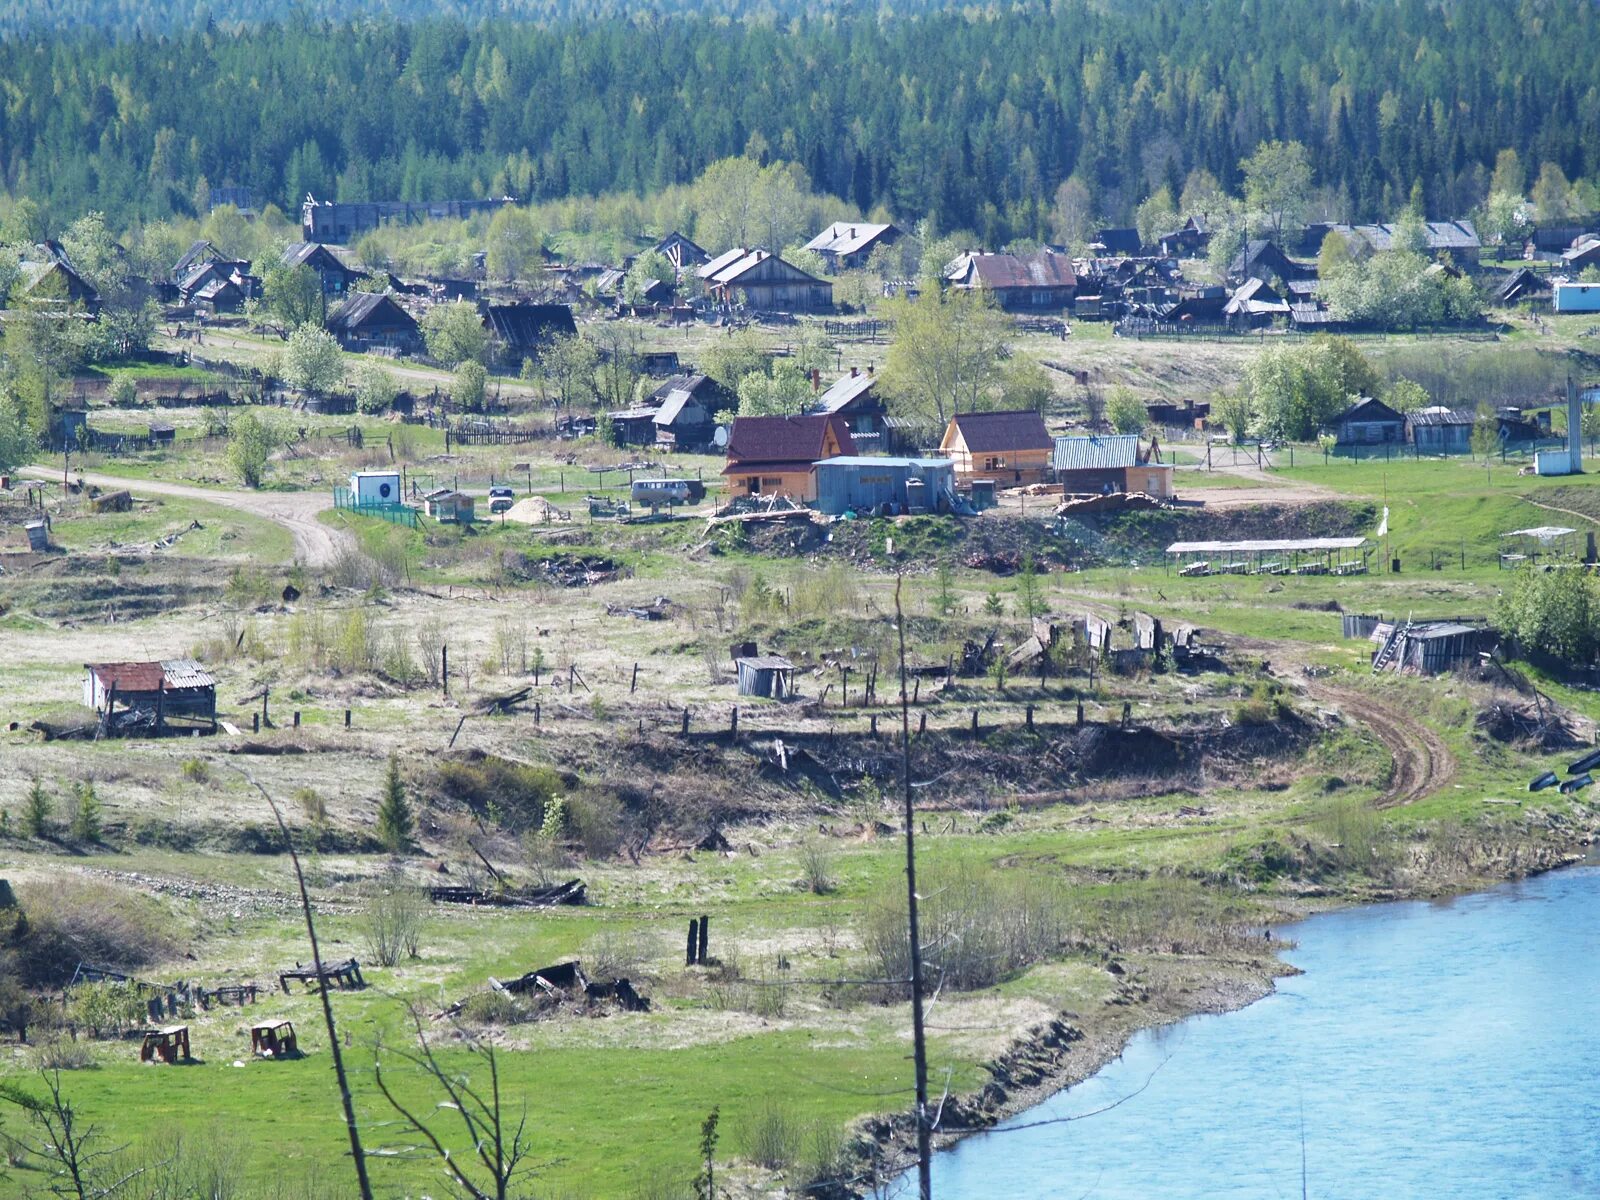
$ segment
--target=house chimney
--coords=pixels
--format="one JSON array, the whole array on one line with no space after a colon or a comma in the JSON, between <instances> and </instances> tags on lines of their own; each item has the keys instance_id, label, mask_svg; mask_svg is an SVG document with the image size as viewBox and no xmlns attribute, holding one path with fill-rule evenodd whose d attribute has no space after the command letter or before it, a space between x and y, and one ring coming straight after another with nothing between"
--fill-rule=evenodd
<instances>
[{"instance_id":1,"label":"house chimney","mask_svg":"<svg viewBox=\"0 0 1600 1200\"><path fill-rule=\"evenodd\" d=\"M869 376L875 375L875 366L870 364L869 365L868 370Z\"/></svg>"},{"instance_id":2,"label":"house chimney","mask_svg":"<svg viewBox=\"0 0 1600 1200\"><path fill-rule=\"evenodd\" d=\"M852 365L851 372L851 378L856 378L858 375L858 367Z\"/></svg>"}]
</instances>

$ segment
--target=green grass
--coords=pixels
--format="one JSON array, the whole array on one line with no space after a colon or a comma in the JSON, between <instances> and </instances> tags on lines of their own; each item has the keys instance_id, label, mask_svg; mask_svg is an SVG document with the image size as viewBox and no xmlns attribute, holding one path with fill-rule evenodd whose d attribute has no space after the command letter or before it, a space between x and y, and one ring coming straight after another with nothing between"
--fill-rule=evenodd
<instances>
[{"instance_id":1,"label":"green grass","mask_svg":"<svg viewBox=\"0 0 1600 1200\"><path fill-rule=\"evenodd\" d=\"M243 559L266 562L285 561L292 556L292 537L282 525L240 510L183 498L151 497L129 513L91 514L85 507L74 514L56 518L52 523L51 540L72 551L107 551L148 549L152 543L175 533L180 537L165 553L190 558ZM202 528L191 528L197 520Z\"/></svg>"}]
</instances>

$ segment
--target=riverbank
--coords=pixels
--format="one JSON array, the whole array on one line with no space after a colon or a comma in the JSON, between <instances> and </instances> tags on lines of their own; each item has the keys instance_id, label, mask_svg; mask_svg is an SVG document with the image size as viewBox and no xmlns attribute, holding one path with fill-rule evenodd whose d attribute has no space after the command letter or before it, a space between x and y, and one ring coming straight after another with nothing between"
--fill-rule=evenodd
<instances>
[{"instance_id":1,"label":"riverbank","mask_svg":"<svg viewBox=\"0 0 1600 1200\"><path fill-rule=\"evenodd\" d=\"M1123 1055L1130 1041L1142 1031L1179 1024L1194 1017L1237 1012L1275 993L1277 980L1302 975L1303 970L1280 957L1296 944L1264 928L1260 945L1271 953L1238 957L1140 956L1136 965L1108 955L1105 967L1118 978L1118 988L1101 1013L1090 1015L1068 1010L1018 1036L1005 1051L985 1065L989 1078L980 1089L942 1099L930 1089L930 1099L940 1117L935 1152L943 1152L1043 1105L1048 1100L1094 1076ZM1279 915L1273 926L1292 925L1313 916L1381 904L1469 895L1585 862L1600 836L1600 812L1588 811L1576 842L1545 843L1536 839L1510 849L1507 874L1466 884L1425 878L1407 889L1360 890L1359 894L1274 899ZM864 1137L855 1143L860 1178L875 1182L915 1168L915 1129L909 1114L863 1122ZM864 1197L875 1193L859 1187L845 1187L839 1196ZM1071 1118L1043 1117L1043 1123L1058 1123Z\"/></svg>"}]
</instances>

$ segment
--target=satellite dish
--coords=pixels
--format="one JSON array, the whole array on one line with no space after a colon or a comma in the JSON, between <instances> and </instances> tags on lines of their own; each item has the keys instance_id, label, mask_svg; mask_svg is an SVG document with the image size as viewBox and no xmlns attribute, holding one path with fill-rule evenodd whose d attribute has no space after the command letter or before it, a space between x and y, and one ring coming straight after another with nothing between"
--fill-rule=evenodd
<instances>
[{"instance_id":1,"label":"satellite dish","mask_svg":"<svg viewBox=\"0 0 1600 1200\"><path fill-rule=\"evenodd\" d=\"M728 429L724 426L719 426L715 428L712 439L714 445L719 448L726 448L728 441Z\"/></svg>"}]
</instances>

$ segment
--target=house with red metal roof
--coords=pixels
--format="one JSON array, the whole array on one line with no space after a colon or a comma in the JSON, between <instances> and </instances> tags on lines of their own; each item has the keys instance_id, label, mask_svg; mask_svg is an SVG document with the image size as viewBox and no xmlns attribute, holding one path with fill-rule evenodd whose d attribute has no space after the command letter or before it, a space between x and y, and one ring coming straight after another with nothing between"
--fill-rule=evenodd
<instances>
[{"instance_id":1,"label":"house with red metal roof","mask_svg":"<svg viewBox=\"0 0 1600 1200\"><path fill-rule=\"evenodd\" d=\"M817 499L815 464L824 459L857 453L844 419L828 415L784 416L739 417L734 420L728 439L727 464L723 470L729 498L780 494L803 504Z\"/></svg>"},{"instance_id":2,"label":"house with red metal roof","mask_svg":"<svg viewBox=\"0 0 1600 1200\"><path fill-rule=\"evenodd\" d=\"M958 481L990 480L1000 486L1018 486L1042 482L1050 466L1054 443L1040 414L1031 410L957 413L950 421L940 445L940 452L953 460Z\"/></svg>"}]
</instances>

